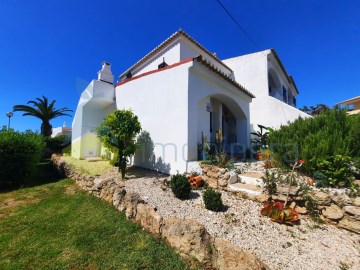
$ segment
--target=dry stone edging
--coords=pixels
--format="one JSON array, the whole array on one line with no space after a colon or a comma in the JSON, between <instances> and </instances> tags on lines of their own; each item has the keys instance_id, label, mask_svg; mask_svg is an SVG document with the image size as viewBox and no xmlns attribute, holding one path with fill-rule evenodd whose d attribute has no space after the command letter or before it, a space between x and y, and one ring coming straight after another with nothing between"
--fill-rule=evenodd
<instances>
[{"instance_id":1,"label":"dry stone edging","mask_svg":"<svg viewBox=\"0 0 360 270\"><path fill-rule=\"evenodd\" d=\"M221 238L211 236L207 231L204 225L194 220L171 217L167 219L163 218L156 210L145 203L136 192L126 192L124 182L110 178L104 179L79 173L72 168L58 155L52 155L51 159L54 166L60 173L75 180L76 184L86 191L112 204L115 208L124 213L129 220L139 223L143 228L154 235L162 238L184 258L188 260L193 266L199 266L199 263L204 269L251 270L270 269L267 265L262 262L252 253L244 250Z\"/></svg>"}]
</instances>

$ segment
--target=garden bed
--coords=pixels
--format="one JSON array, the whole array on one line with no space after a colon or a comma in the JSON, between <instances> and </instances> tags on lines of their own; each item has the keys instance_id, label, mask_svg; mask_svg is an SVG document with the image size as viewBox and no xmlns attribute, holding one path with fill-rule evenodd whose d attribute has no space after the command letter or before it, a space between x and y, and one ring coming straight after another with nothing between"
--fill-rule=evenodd
<instances>
[{"instance_id":1,"label":"garden bed","mask_svg":"<svg viewBox=\"0 0 360 270\"><path fill-rule=\"evenodd\" d=\"M228 263L239 257L238 253L231 253L238 246L240 254L248 254L245 260L248 264L252 253L261 260L264 268L273 269L338 269L343 266L349 269L357 269L360 259L359 248L360 236L328 224L318 224L306 216L302 216L298 225L288 226L272 222L266 217L260 215L262 204L254 200L250 200L241 192L235 192L220 190L225 207L221 212L213 212L205 209L202 198L204 190L192 190L189 200L178 200L173 194L167 184L170 177L158 173L134 167L130 171L130 178L124 182L119 181L120 176L116 169L112 169L100 178L81 176L77 182L90 192L113 203L119 210L123 209L128 217L138 221L146 228L156 234L160 234L183 255L194 256L202 262L206 262L209 255L204 247L204 243L213 247L218 263L220 253L226 262L226 267L215 264L217 269L239 269ZM125 196L135 196L125 200L127 206L118 202L118 190L124 190ZM135 214L134 207L129 206L130 202L135 200L137 204ZM223 242L219 243L223 239L230 242L234 247ZM201 234L201 225L206 230ZM221 251L220 246L227 247ZM251 269L259 269L253 265ZM215 239L210 241L205 239Z\"/></svg>"}]
</instances>

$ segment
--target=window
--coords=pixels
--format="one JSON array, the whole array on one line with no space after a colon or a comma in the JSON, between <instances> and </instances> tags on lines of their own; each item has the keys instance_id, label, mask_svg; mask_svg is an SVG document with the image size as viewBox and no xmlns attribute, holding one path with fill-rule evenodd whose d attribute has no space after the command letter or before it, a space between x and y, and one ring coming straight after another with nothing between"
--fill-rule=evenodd
<instances>
[{"instance_id":1,"label":"window","mask_svg":"<svg viewBox=\"0 0 360 270\"><path fill-rule=\"evenodd\" d=\"M287 102L288 97L287 96L287 91L285 87L283 85L283 101L286 102Z\"/></svg>"},{"instance_id":2,"label":"window","mask_svg":"<svg viewBox=\"0 0 360 270\"><path fill-rule=\"evenodd\" d=\"M269 86L269 94L273 93L272 92L272 88L273 87Z\"/></svg>"},{"instance_id":3,"label":"window","mask_svg":"<svg viewBox=\"0 0 360 270\"><path fill-rule=\"evenodd\" d=\"M132 78L132 73L130 72L126 74L126 77L127 79Z\"/></svg>"},{"instance_id":4,"label":"window","mask_svg":"<svg viewBox=\"0 0 360 270\"><path fill-rule=\"evenodd\" d=\"M210 133L211 133L213 129L212 124L212 112L210 112Z\"/></svg>"},{"instance_id":5,"label":"window","mask_svg":"<svg viewBox=\"0 0 360 270\"><path fill-rule=\"evenodd\" d=\"M165 62L165 58L163 56L163 62L162 63L158 65L158 69L163 68L169 65Z\"/></svg>"},{"instance_id":6,"label":"window","mask_svg":"<svg viewBox=\"0 0 360 270\"><path fill-rule=\"evenodd\" d=\"M293 97L293 103L296 108L296 99L297 98Z\"/></svg>"}]
</instances>

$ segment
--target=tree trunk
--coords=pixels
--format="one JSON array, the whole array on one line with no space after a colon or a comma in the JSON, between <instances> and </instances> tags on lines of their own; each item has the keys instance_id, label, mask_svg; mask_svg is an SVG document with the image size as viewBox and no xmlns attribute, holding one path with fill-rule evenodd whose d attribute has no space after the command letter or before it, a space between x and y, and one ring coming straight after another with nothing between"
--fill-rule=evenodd
<instances>
[{"instance_id":1,"label":"tree trunk","mask_svg":"<svg viewBox=\"0 0 360 270\"><path fill-rule=\"evenodd\" d=\"M43 121L41 125L41 134L45 136L46 137L50 137L52 134L52 125L47 121Z\"/></svg>"}]
</instances>

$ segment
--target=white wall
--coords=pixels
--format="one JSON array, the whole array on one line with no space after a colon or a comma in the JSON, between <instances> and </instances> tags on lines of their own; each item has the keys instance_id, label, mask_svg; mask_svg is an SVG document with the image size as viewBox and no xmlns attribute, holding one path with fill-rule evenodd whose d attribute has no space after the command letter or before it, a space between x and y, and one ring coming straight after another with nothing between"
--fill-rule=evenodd
<instances>
[{"instance_id":1,"label":"white wall","mask_svg":"<svg viewBox=\"0 0 360 270\"><path fill-rule=\"evenodd\" d=\"M276 129L280 127L281 125L285 125L296 120L296 119L300 117L305 118L312 117L307 114L273 97L269 96L268 97L258 98L254 99L250 106L251 115L250 116L250 121L253 129L258 130L257 124L262 125Z\"/></svg>"},{"instance_id":2,"label":"white wall","mask_svg":"<svg viewBox=\"0 0 360 270\"><path fill-rule=\"evenodd\" d=\"M148 61L136 69L132 72L132 76L140 75L141 74L149 71L158 69L158 65L162 63L163 62L163 58L165 58L165 62L169 65L175 64L176 63L180 61L180 44L178 43L172 42L172 43L168 45L166 49L163 50L156 55L154 56Z\"/></svg>"},{"instance_id":3,"label":"white wall","mask_svg":"<svg viewBox=\"0 0 360 270\"><path fill-rule=\"evenodd\" d=\"M158 69L158 65L162 63L164 58L167 64L170 65L174 64L186 59L193 58L197 56L202 55L213 65L224 73L228 75L232 75L231 70L227 68L217 61L210 55L191 42L187 38L180 36L171 42L167 46L147 60L147 61L132 70L132 75L133 77L150 71ZM126 74L121 76L122 80L126 79Z\"/></svg>"},{"instance_id":4,"label":"white wall","mask_svg":"<svg viewBox=\"0 0 360 270\"><path fill-rule=\"evenodd\" d=\"M76 158L82 158L87 155L87 153L95 151L94 149L99 148L96 146L93 147L86 143L88 149L84 149L84 140L86 140L86 136L90 130L94 130L108 113L115 109L114 104L114 87L112 84L96 80L93 80L82 93L77 107L72 125L72 156ZM94 141L92 137L91 135L91 141Z\"/></svg>"},{"instance_id":5,"label":"white wall","mask_svg":"<svg viewBox=\"0 0 360 270\"><path fill-rule=\"evenodd\" d=\"M224 60L224 61L234 72L236 80L247 89L256 96L250 105L250 121L252 130L258 130L257 125L259 124L274 128L278 128L282 125L286 125L289 121L292 122L299 117L305 118L310 116L295 108L283 102L282 85L291 90L293 95L296 96L297 94L293 86L290 85L282 71L272 55L270 50L237 57ZM277 91L272 94L276 97L269 96L268 71L269 69L273 69L278 76L280 82ZM267 56L269 53L269 61Z\"/></svg>"},{"instance_id":6,"label":"white wall","mask_svg":"<svg viewBox=\"0 0 360 270\"><path fill-rule=\"evenodd\" d=\"M251 101L251 97L250 97L226 81L223 80L219 75L215 74L200 64L195 62L189 73L189 130L189 153L188 160L197 160L196 151L197 144L201 142L201 130L210 139L210 134L209 113L206 112L205 101L212 100L212 111L219 111L221 103L224 103L238 119L244 119L244 121L237 123L238 142L248 146L249 142L250 124L250 113L249 104ZM219 119L214 119L213 124L213 131L211 137L214 137L218 127L221 127L221 115L218 114Z\"/></svg>"},{"instance_id":7,"label":"white wall","mask_svg":"<svg viewBox=\"0 0 360 270\"><path fill-rule=\"evenodd\" d=\"M257 97L268 96L267 68L267 55L266 51L265 51L232 58L223 60L223 62L229 66L234 72L235 80Z\"/></svg>"},{"instance_id":8,"label":"white wall","mask_svg":"<svg viewBox=\"0 0 360 270\"><path fill-rule=\"evenodd\" d=\"M135 115L137 115L142 126L142 130L148 132L154 145L153 151L155 158L150 158L151 149L144 152L138 151L134 158L135 165L157 170L168 173L176 173L177 169L181 172L186 171L187 157L187 150L188 128L187 124L188 114L188 69L192 62L191 62L169 69L160 71L156 73L132 80L116 87L116 100L118 109L132 109Z\"/></svg>"}]
</instances>

